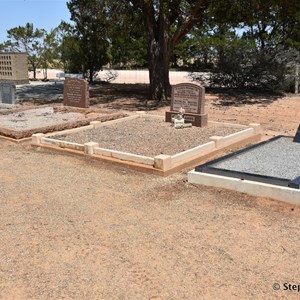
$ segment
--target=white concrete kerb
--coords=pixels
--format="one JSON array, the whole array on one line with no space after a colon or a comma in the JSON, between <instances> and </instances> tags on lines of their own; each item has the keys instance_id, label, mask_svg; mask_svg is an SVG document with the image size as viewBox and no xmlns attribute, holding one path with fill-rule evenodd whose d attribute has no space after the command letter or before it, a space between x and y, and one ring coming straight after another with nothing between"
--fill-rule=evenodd
<instances>
[{"instance_id":1,"label":"white concrete kerb","mask_svg":"<svg viewBox=\"0 0 300 300\"><path fill-rule=\"evenodd\" d=\"M38 145L41 144L41 138L46 136L44 135L46 134L40 133L35 133L37 134L33 134L32 137L32 143L30 144L34 145Z\"/></svg>"},{"instance_id":2,"label":"white concrete kerb","mask_svg":"<svg viewBox=\"0 0 300 300\"><path fill-rule=\"evenodd\" d=\"M196 184L227 189L249 194L255 196L266 197L281 201L295 205L300 205L300 190L287 187L278 186L269 184L236 178L228 177L219 175L211 174L204 173L193 170L188 173L188 183Z\"/></svg>"},{"instance_id":3,"label":"white concrete kerb","mask_svg":"<svg viewBox=\"0 0 300 300\"><path fill-rule=\"evenodd\" d=\"M92 155L94 154L94 148L95 148L99 146L99 144L95 142L87 142L89 143L85 143L84 146L84 150L85 154Z\"/></svg>"},{"instance_id":4,"label":"white concrete kerb","mask_svg":"<svg viewBox=\"0 0 300 300\"><path fill-rule=\"evenodd\" d=\"M254 129L254 133L257 134L261 134L263 133L263 129L261 125L262 124L256 123L250 123L249 126L250 127Z\"/></svg>"},{"instance_id":5,"label":"white concrete kerb","mask_svg":"<svg viewBox=\"0 0 300 300\"><path fill-rule=\"evenodd\" d=\"M208 139L212 141L215 143L215 147L218 149L223 148L224 146L224 137L220 136L213 136Z\"/></svg>"},{"instance_id":6,"label":"white concrete kerb","mask_svg":"<svg viewBox=\"0 0 300 300\"><path fill-rule=\"evenodd\" d=\"M96 128L100 126L101 126L102 122L100 121L92 121L91 120L90 125L93 125L94 128Z\"/></svg>"},{"instance_id":7,"label":"white concrete kerb","mask_svg":"<svg viewBox=\"0 0 300 300\"><path fill-rule=\"evenodd\" d=\"M154 159L154 167L161 170L166 171L172 168L172 163L171 156L162 154L161 155L155 156Z\"/></svg>"}]
</instances>

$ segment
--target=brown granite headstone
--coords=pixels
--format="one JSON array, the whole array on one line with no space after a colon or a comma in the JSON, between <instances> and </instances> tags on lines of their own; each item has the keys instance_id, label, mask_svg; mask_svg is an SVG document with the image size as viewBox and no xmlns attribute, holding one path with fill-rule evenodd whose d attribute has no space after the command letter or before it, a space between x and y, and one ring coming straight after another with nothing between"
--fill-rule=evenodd
<instances>
[{"instance_id":1,"label":"brown granite headstone","mask_svg":"<svg viewBox=\"0 0 300 300\"><path fill-rule=\"evenodd\" d=\"M189 83L182 83L172 86L171 111L167 111L165 116L166 122L171 122L173 117L177 115L181 108L185 110L184 116L185 122L190 123L194 126L202 127L207 125L207 114L205 114L205 88L195 84Z\"/></svg>"},{"instance_id":2,"label":"brown granite headstone","mask_svg":"<svg viewBox=\"0 0 300 300\"><path fill-rule=\"evenodd\" d=\"M77 78L66 78L64 82L64 100L63 102L64 106L70 106L84 108L88 108L89 106L89 94L88 83L86 80Z\"/></svg>"}]
</instances>

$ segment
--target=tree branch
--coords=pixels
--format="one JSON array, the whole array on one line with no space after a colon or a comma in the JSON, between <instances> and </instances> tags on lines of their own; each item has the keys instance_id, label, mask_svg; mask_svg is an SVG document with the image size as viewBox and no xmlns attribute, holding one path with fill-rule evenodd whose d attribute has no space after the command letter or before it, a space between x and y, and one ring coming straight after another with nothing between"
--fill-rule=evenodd
<instances>
[{"instance_id":1,"label":"tree branch","mask_svg":"<svg viewBox=\"0 0 300 300\"><path fill-rule=\"evenodd\" d=\"M198 0L195 5L191 12L188 16L187 18L176 31L172 39L172 43L174 47L192 28L195 24L200 23L203 19L202 17L203 13L207 8L210 2L210 0Z\"/></svg>"}]
</instances>

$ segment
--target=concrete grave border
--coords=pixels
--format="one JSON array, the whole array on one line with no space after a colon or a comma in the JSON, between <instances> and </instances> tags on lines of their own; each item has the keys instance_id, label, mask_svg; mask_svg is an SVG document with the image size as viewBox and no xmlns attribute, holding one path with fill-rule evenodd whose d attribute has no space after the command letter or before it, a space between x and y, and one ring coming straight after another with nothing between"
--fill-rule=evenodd
<instances>
[{"instance_id":1,"label":"concrete grave border","mask_svg":"<svg viewBox=\"0 0 300 300\"><path fill-rule=\"evenodd\" d=\"M278 136L225 156L214 160L196 167L196 168L188 173L188 183L203 185L233 190L255 196L266 197L281 201L295 205L300 205L300 190L298 187L299 183L299 179L292 179L292 180L262 175L247 173L240 171L229 170L216 167L214 165L227 159L233 158L248 151L286 136ZM297 184L297 188L293 186Z\"/></svg>"},{"instance_id":2,"label":"concrete grave border","mask_svg":"<svg viewBox=\"0 0 300 300\"><path fill-rule=\"evenodd\" d=\"M168 155L162 154L154 157L150 157L124 152L99 147L98 143L90 142L84 144L80 144L54 139L58 135L64 135L103 126L100 121L92 121L89 125L81 127L48 134L38 133L32 135L32 146L49 148L59 150L66 151L95 158L104 161L111 162L123 165L149 173L159 174L157 175L167 176L184 168L189 167L208 159L222 152L224 149L241 146L259 141L261 137L262 131L260 124L250 124L247 126L235 124L209 121L209 123L219 126L240 128L242 130L235 133L224 137L216 136L210 137L210 142L203 144L174 155ZM164 116L146 115L137 114L132 116L105 122L105 125L114 124L128 120L146 116L150 118L159 118L164 120Z\"/></svg>"},{"instance_id":3,"label":"concrete grave border","mask_svg":"<svg viewBox=\"0 0 300 300\"><path fill-rule=\"evenodd\" d=\"M294 189L287 187L278 186L259 182L257 182L224 176L197 172L194 170L188 173L188 182L195 184L203 185L233 190L240 192L249 194L255 196L266 197L285 202L291 204L296 205L300 205L300 190Z\"/></svg>"}]
</instances>

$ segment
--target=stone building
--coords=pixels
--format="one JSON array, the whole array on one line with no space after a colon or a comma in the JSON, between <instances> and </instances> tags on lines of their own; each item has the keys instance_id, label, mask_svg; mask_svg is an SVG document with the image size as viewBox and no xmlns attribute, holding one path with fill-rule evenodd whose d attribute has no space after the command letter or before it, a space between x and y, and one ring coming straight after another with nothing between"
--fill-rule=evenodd
<instances>
[{"instance_id":1,"label":"stone building","mask_svg":"<svg viewBox=\"0 0 300 300\"><path fill-rule=\"evenodd\" d=\"M12 82L16 84L22 84L29 83L27 53L15 52L0 52L0 81L7 81Z\"/></svg>"}]
</instances>

